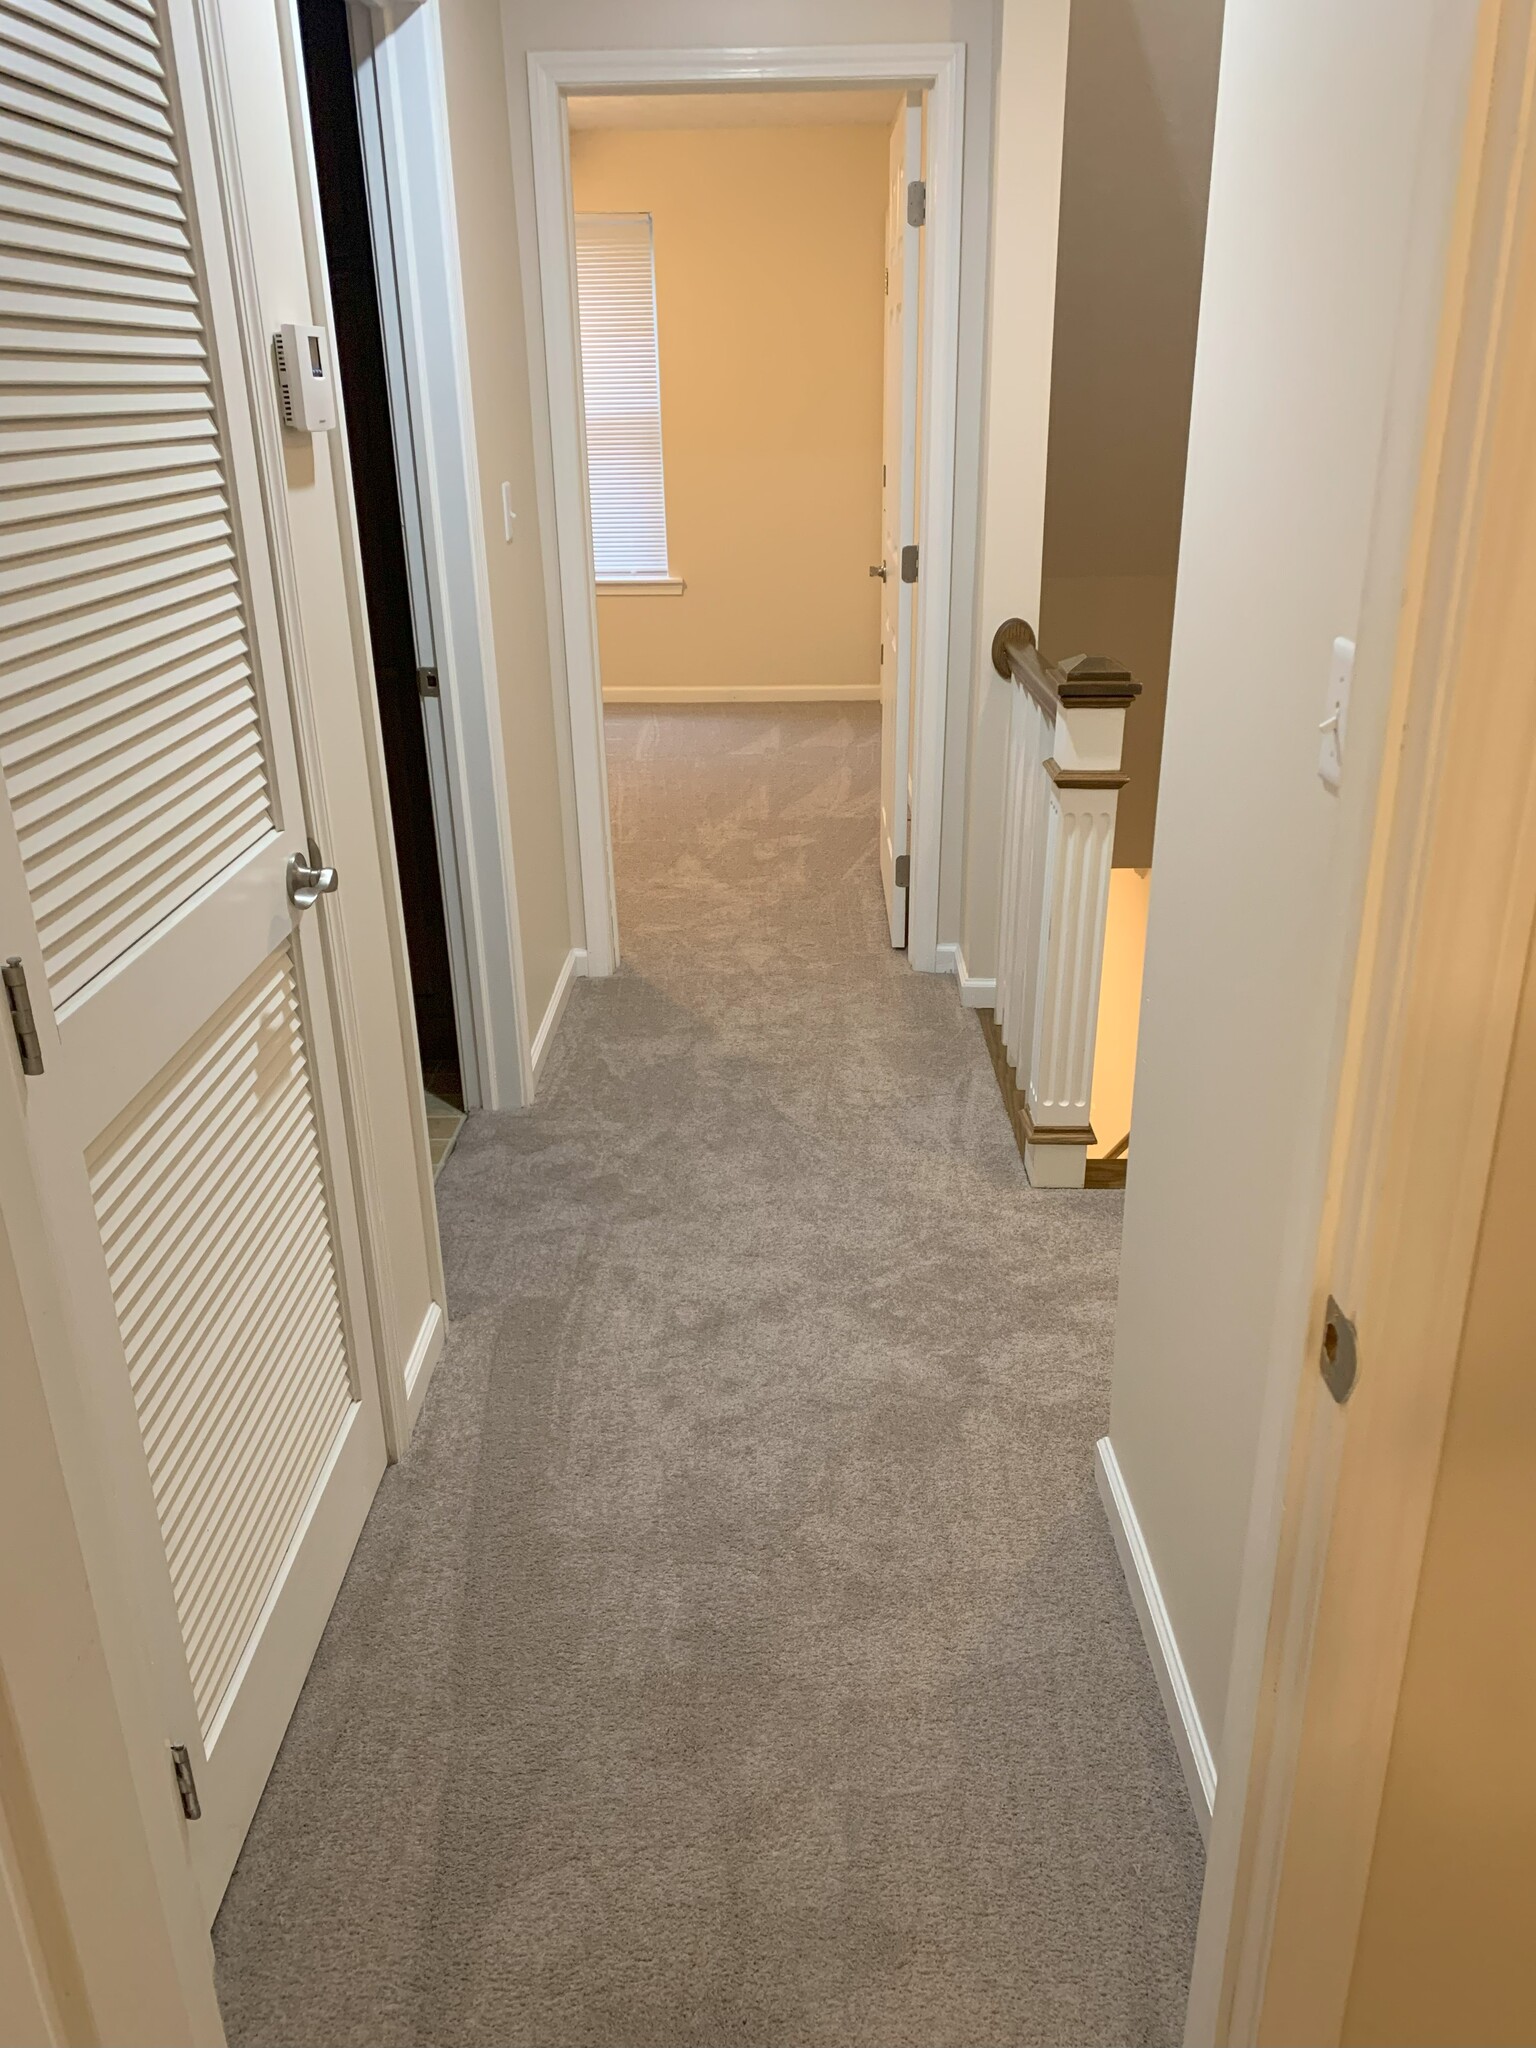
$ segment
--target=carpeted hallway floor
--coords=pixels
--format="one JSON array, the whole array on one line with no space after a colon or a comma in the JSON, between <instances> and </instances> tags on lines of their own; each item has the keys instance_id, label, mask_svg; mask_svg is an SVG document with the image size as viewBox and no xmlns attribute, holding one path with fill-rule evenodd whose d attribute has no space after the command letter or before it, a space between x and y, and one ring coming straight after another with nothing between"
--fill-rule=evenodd
<instances>
[{"instance_id":1,"label":"carpeted hallway floor","mask_svg":"<svg viewBox=\"0 0 1536 2048\"><path fill-rule=\"evenodd\" d=\"M1092 1441L1105 1429L1121 1197L1028 1190L978 1031L948 980L914 975L886 944L874 846L878 722L872 706L613 714L608 739L626 969L609 984L577 984L531 1113L471 1119L439 1185L453 1325L410 1455L386 1477L227 1896L215 1937L229 2036L236 2044L1124 2044L1178 2040L1201 1874L1200 1841L1092 1481Z\"/></svg>"}]
</instances>

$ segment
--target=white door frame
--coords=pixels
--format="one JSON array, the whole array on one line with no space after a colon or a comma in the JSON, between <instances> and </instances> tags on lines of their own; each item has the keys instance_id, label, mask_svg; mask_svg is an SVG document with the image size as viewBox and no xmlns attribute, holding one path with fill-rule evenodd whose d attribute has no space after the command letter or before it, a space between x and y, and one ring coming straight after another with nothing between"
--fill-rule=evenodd
<instances>
[{"instance_id":1,"label":"white door frame","mask_svg":"<svg viewBox=\"0 0 1536 2048\"><path fill-rule=\"evenodd\" d=\"M427 613L440 681L441 751L432 762L438 832L451 957L465 981L462 1006L456 977L454 1006L473 1034L462 1050L475 1107L502 1109L531 1103L534 1085L511 837L510 807L471 389L438 0L380 4L348 4L401 488L413 487L421 522L423 591L412 590L418 633Z\"/></svg>"},{"instance_id":2,"label":"white door frame","mask_svg":"<svg viewBox=\"0 0 1536 2048\"><path fill-rule=\"evenodd\" d=\"M928 93L927 200L920 408L919 619L914 651L911 861L908 907L908 956L913 967L932 972L939 968L938 907L945 731L948 696L957 389L965 54L963 44L873 44L814 48L529 52L527 58L538 254L552 445L556 546L564 640L588 974L611 975L619 960L580 373L567 94L607 91L724 90L796 85L915 87Z\"/></svg>"},{"instance_id":3,"label":"white door frame","mask_svg":"<svg viewBox=\"0 0 1536 2048\"><path fill-rule=\"evenodd\" d=\"M1332 2044L1341 2038L1522 981L1536 912L1536 717L1528 677L1536 603L1520 569L1536 526L1536 420L1528 396L1536 345L1536 0L1496 0L1475 18L1445 9L1422 128L1429 159L1443 167L1464 135L1459 191L1423 190L1409 306L1423 304L1429 267L1442 279L1439 334L1401 334L1363 610L1361 654L1392 663L1393 685L1332 1127L1325 1197L1304 1346L1273 1363L1265 1396L1186 2033L1189 2048L1280 2039ZM1359 1326L1360 1382L1342 1408L1325 1394L1316 1366L1330 1293Z\"/></svg>"},{"instance_id":4,"label":"white door frame","mask_svg":"<svg viewBox=\"0 0 1536 2048\"><path fill-rule=\"evenodd\" d=\"M403 186L402 167L422 141L419 124L402 121L399 56L384 39L385 24L378 10L351 2L347 11L375 281L417 675L429 670L439 678L439 694L420 697L463 1101L469 1111L484 1106L481 1076L487 1032L482 978L472 975L461 864L464 835L462 807L455 799L457 757L449 754L447 714L442 700L438 616L442 592L442 555L428 544L436 511L422 488L423 469L431 457L428 408L420 401L420 319L405 287L415 268L410 186ZM412 71L405 90L421 87L421 73Z\"/></svg>"}]
</instances>

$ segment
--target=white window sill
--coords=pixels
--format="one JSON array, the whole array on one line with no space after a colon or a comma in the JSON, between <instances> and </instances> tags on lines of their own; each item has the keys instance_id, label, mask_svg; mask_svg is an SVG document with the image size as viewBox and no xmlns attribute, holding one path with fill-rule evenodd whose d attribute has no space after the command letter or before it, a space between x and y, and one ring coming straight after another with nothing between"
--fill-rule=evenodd
<instances>
[{"instance_id":1,"label":"white window sill","mask_svg":"<svg viewBox=\"0 0 1536 2048\"><path fill-rule=\"evenodd\" d=\"M605 579L599 577L596 590L600 596L619 594L656 595L682 595L686 587L684 579L671 575L659 576L641 576Z\"/></svg>"}]
</instances>

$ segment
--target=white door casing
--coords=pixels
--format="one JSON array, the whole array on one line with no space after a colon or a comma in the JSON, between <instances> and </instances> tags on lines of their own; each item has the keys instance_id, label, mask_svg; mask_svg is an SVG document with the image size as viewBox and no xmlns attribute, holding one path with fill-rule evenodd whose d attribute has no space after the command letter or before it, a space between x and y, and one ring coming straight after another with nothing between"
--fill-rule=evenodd
<instances>
[{"instance_id":1,"label":"white door casing","mask_svg":"<svg viewBox=\"0 0 1536 2048\"><path fill-rule=\"evenodd\" d=\"M274 396L247 388L193 0L76 0L71 9L18 3L0 14L8 115L0 143L0 617L8 658L0 685L0 949L22 960L38 1022L44 1068L25 1087L31 1164L71 1298L72 1322L169 1742L188 1745L203 1811L186 1836L209 1918L216 1908L384 1464L383 1434L317 909L290 909L286 865L308 845L251 411Z\"/></svg>"},{"instance_id":2,"label":"white door casing","mask_svg":"<svg viewBox=\"0 0 1536 2048\"><path fill-rule=\"evenodd\" d=\"M922 465L917 520L921 585L928 597L918 612L912 699L911 839L907 947L909 963L921 972L948 969L953 950L938 943L939 887L946 726L949 698L960 322L960 245L966 54L964 43L867 43L800 47L518 51L514 56L513 11L506 0L509 58L508 86L516 135L526 88L538 262L526 305L547 377L554 552L570 737L587 973L601 977L616 970L619 954L608 808L575 295L574 231L566 94L699 88L724 90L812 84L900 86L925 94L927 199L919 359Z\"/></svg>"},{"instance_id":3,"label":"white door casing","mask_svg":"<svg viewBox=\"0 0 1536 2048\"><path fill-rule=\"evenodd\" d=\"M917 94L911 94L891 130L886 228L886 284L883 357L881 560L881 751L879 851L892 947L906 946L910 810L911 711L916 585L903 580L903 549L916 540L919 336L920 326L920 226L910 217L908 184L921 176L922 114Z\"/></svg>"},{"instance_id":4,"label":"white door casing","mask_svg":"<svg viewBox=\"0 0 1536 2048\"><path fill-rule=\"evenodd\" d=\"M469 380L468 351L437 0L387 8L354 2L348 8L397 467L419 662L438 670L440 695L422 701L461 1050L475 1071L465 1075L467 1107L520 1107L533 1100L532 1026L527 1016L485 528Z\"/></svg>"}]
</instances>

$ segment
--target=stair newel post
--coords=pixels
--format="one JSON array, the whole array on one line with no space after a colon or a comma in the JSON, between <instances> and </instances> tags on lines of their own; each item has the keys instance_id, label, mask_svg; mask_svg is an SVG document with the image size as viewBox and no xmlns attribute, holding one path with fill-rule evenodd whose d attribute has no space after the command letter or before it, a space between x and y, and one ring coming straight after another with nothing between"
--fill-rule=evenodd
<instances>
[{"instance_id":1,"label":"stair newel post","mask_svg":"<svg viewBox=\"0 0 1536 2048\"><path fill-rule=\"evenodd\" d=\"M995 1059L1031 1184L1076 1189L1085 1185L1087 1154L1096 1139L1090 1122L1095 1044L1116 816L1120 791L1128 780L1121 768L1125 714L1141 689L1122 665L1104 656L1081 656L1059 666L1043 661L1026 624L1010 620L994 640L994 664L1020 686L1010 763Z\"/></svg>"}]
</instances>

